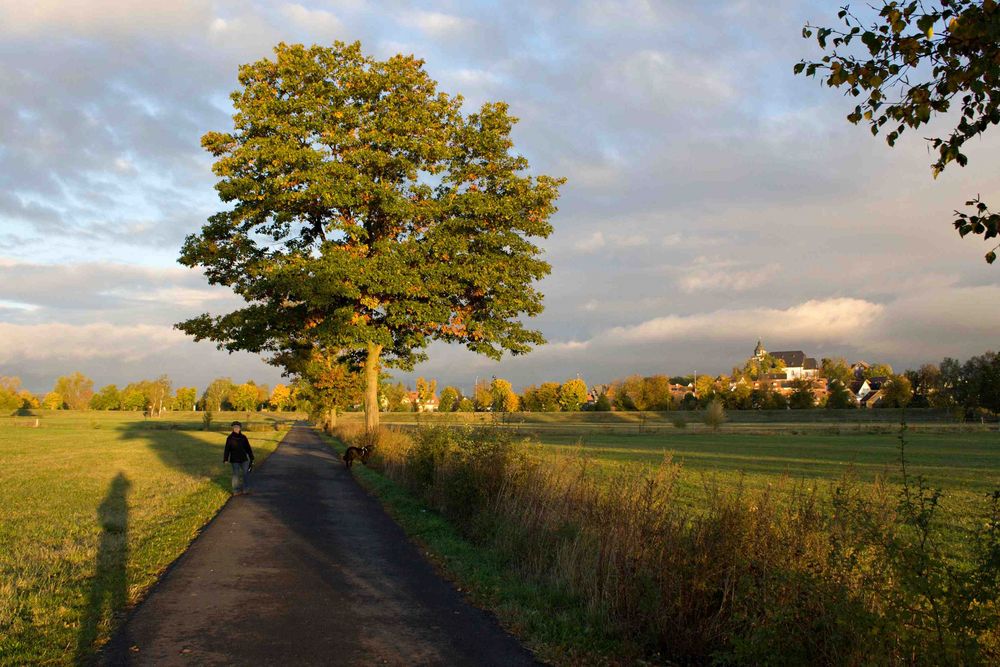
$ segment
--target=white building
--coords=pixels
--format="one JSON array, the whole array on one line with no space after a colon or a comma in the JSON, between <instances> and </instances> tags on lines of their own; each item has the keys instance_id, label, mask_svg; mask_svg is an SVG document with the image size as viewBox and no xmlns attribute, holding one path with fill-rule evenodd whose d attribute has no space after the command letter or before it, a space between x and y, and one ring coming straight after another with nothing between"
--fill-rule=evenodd
<instances>
[{"instance_id":1,"label":"white building","mask_svg":"<svg viewBox=\"0 0 1000 667\"><path fill-rule=\"evenodd\" d=\"M759 359L768 354L774 359L784 362L785 380L792 380L816 377L819 373L819 367L815 358L807 357L802 350L767 352L763 346L759 339L754 352L754 357Z\"/></svg>"}]
</instances>

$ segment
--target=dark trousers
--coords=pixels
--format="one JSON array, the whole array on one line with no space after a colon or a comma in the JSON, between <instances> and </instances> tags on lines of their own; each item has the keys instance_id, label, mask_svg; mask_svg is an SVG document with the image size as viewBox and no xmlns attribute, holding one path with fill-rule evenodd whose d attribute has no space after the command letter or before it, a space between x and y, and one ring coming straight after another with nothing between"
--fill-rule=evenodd
<instances>
[{"instance_id":1,"label":"dark trousers","mask_svg":"<svg viewBox=\"0 0 1000 667\"><path fill-rule=\"evenodd\" d=\"M234 493L245 491L249 489L248 480L248 473L249 461L231 462L232 468L232 489Z\"/></svg>"}]
</instances>

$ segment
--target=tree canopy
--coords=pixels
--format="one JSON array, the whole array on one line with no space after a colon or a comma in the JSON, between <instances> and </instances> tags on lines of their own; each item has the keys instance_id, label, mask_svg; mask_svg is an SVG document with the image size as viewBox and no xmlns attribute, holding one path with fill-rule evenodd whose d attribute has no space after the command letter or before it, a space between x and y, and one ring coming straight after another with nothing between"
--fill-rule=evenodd
<instances>
[{"instance_id":1,"label":"tree canopy","mask_svg":"<svg viewBox=\"0 0 1000 667\"><path fill-rule=\"evenodd\" d=\"M828 86L843 89L847 95L859 100L847 118L852 124L867 123L873 135L883 134L891 147L907 129L916 130L940 115L955 123L947 135L927 139L937 155L932 167L934 178L952 162L964 167L969 161L963 150L965 143L1000 122L1000 8L995 0L885 0L869 6L879 13L865 20L846 5L837 13L842 25L827 28L808 24L802 29L803 38L814 38L826 54L818 61L801 61L793 67L796 74L820 75ZM955 211L954 226L963 237L971 233L990 240L1000 233L1000 213L993 213L977 195L965 204L973 208L968 212ZM986 261L993 263L998 245L986 252Z\"/></svg>"},{"instance_id":2,"label":"tree canopy","mask_svg":"<svg viewBox=\"0 0 1000 667\"><path fill-rule=\"evenodd\" d=\"M201 143L214 156L218 195L227 206L184 242L180 262L203 269L210 283L228 286L247 301L245 307L223 315L202 314L177 325L197 340L210 339L225 349L275 354L305 346L339 351L366 370L366 405L370 428L377 424L377 377L380 362L407 369L427 356L422 352L432 339L460 343L490 357L525 353L545 339L520 321L542 311L542 297L533 284L550 271L533 239L548 237L561 179L527 174L528 160L514 152L510 132L516 120L502 102L486 103L475 113L463 114L461 97L440 92L417 57L397 55L383 61L363 54L359 43L336 43L331 47L278 44L274 57L240 67L239 89L230 96L236 110L232 132L207 132Z\"/></svg>"},{"instance_id":3,"label":"tree canopy","mask_svg":"<svg viewBox=\"0 0 1000 667\"><path fill-rule=\"evenodd\" d=\"M87 408L94 393L93 389L94 381L78 371L68 376L60 376L56 381L52 393L61 396L66 407L70 409L79 410Z\"/></svg>"}]
</instances>

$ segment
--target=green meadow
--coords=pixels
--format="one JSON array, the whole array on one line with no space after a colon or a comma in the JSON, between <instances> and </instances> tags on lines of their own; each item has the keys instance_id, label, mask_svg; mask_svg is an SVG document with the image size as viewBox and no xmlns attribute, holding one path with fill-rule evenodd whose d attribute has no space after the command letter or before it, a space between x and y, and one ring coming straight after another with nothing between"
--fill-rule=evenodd
<instances>
[{"instance_id":1,"label":"green meadow","mask_svg":"<svg viewBox=\"0 0 1000 667\"><path fill-rule=\"evenodd\" d=\"M716 431L696 421L697 414L385 415L387 428L370 468L355 473L444 568L544 657L557 664L658 664L662 656L671 664L993 664L997 646L993 578L967 579L992 568L981 547L989 544L991 493L1000 486L1000 436L995 425L961 424L910 413L905 430L884 411L778 415L795 421L768 421L757 415L736 415ZM491 432L416 432L416 424L485 424L528 437L529 457L519 447L493 448L482 443L518 442ZM364 431L356 415L347 415L335 433L342 443L361 444ZM943 633L922 622L933 613L950 620ZM904 488L900 457L902 440L910 486ZM918 477L942 494L920 492Z\"/></svg>"},{"instance_id":2,"label":"green meadow","mask_svg":"<svg viewBox=\"0 0 1000 667\"><path fill-rule=\"evenodd\" d=\"M96 647L106 640L129 605L135 604L228 499L229 473L221 461L225 434L232 418L242 419L259 459L273 451L291 422L302 415L217 413L211 431L203 430L202 413L171 413L159 418L144 418L140 413L37 411L0 418L0 665L80 663L92 660ZM856 411L837 421L818 411L812 419L796 414L794 423L736 416L716 432L689 416L683 427L674 426L677 414L434 415L385 414L385 425L405 429L420 423L492 423L535 439L547 454L579 457L607 474L656 466L667 457L682 465L680 499L697 505L709 491L733 492L802 483L830 490L846 474L870 481L879 476L899 482L899 426L888 413L873 416ZM979 519L986 494L1000 486L1000 433L981 425L964 425L916 416L906 434L909 471L943 490L943 518L959 531ZM361 420L361 415L348 413L341 418L345 424Z\"/></svg>"},{"instance_id":3,"label":"green meadow","mask_svg":"<svg viewBox=\"0 0 1000 667\"><path fill-rule=\"evenodd\" d=\"M445 415L383 414L383 423L391 428L411 428L419 424L496 424L537 440L548 453L583 457L604 473L658 465L667 457L682 466L681 499L697 504L707 492L745 490L800 483L830 489L847 474L868 482L880 477L891 483L901 482L899 425L903 414L897 410L800 411L729 413L729 421L716 431L702 424L695 413L518 413L496 417L485 413L452 413ZM908 411L905 452L908 474L925 478L930 485L941 489L943 516L956 527L967 525L982 514L987 494L1000 487L1000 435L995 424L962 424L943 420L947 413ZM344 423L361 418L356 414L342 416ZM685 420L681 428L671 422L679 417ZM791 418L796 421L768 421Z\"/></svg>"},{"instance_id":4,"label":"green meadow","mask_svg":"<svg viewBox=\"0 0 1000 667\"><path fill-rule=\"evenodd\" d=\"M136 603L229 498L229 472L222 462L222 451L229 422L235 418L250 422L249 438L260 461L276 448L294 417L290 415L216 413L211 431L204 431L200 413L173 413L157 418L145 418L139 413L36 411L0 418L0 665L87 663L92 660L95 648L107 639L128 606Z\"/></svg>"}]
</instances>

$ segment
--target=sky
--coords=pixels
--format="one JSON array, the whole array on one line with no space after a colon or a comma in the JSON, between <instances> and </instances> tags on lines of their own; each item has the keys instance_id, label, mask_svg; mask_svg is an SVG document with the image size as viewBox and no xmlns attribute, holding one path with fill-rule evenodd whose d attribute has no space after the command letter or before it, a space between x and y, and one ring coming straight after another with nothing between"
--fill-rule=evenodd
<instances>
[{"instance_id":1,"label":"sky","mask_svg":"<svg viewBox=\"0 0 1000 667\"><path fill-rule=\"evenodd\" d=\"M212 343L194 343L171 325L203 312L223 313L239 305L233 295L176 262L181 242L220 207L201 134L232 128L230 100L238 65L271 56L277 42L329 43L358 40L371 55L416 54L443 91L463 94L470 113L485 101L505 100L519 120L512 137L534 173L565 177L552 236L541 242L553 272L540 285L546 308L532 323L550 342L527 355L495 362L455 346L433 344L428 361L398 378L409 382L419 374L464 387L495 374L518 386L579 376L594 384L633 374L724 373L750 355L759 337L768 348L891 363L897 370L992 349L1000 322L998 268L985 265L983 241L959 238L950 225L952 211L974 195L1000 199L1000 133L968 144L969 168L952 167L933 181L924 131L906 137L893 149L843 118L854 106L837 91L791 73L794 62L818 55L818 46L799 35L804 22L831 23L839 2L605 1L275 2L186 0L158 3L123 0L0 0L0 375L18 376L31 391L47 391L57 375L80 370L101 386L169 374L175 385L205 386L215 376L281 382L280 371L254 355L218 352Z\"/></svg>"}]
</instances>

